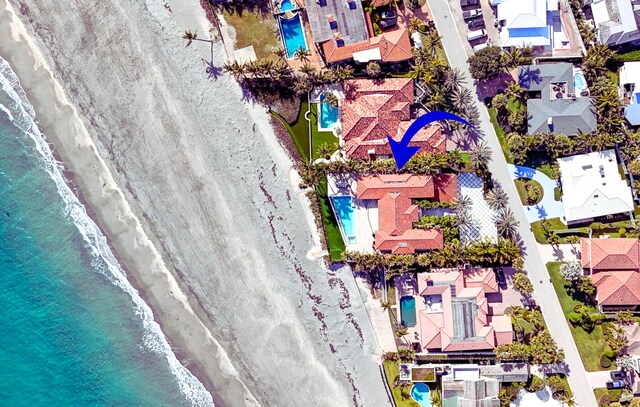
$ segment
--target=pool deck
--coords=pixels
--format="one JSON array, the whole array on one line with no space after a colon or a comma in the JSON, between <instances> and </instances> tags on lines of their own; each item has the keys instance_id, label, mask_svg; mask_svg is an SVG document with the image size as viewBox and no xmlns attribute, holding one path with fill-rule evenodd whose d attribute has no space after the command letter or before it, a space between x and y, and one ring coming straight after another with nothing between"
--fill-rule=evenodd
<instances>
[{"instance_id":1,"label":"pool deck","mask_svg":"<svg viewBox=\"0 0 640 407\"><path fill-rule=\"evenodd\" d=\"M350 176L341 176L339 182L344 182L349 186L346 188L338 188L336 184L337 180L335 176L327 175L328 183L328 190L330 196L334 195L351 196L355 206L354 218L356 231L356 244L350 244L345 241L347 251L355 251L363 253L370 253L374 252L374 233L378 228L378 214L377 201L367 200L358 200L355 198L356 194L356 179Z\"/></svg>"}]
</instances>

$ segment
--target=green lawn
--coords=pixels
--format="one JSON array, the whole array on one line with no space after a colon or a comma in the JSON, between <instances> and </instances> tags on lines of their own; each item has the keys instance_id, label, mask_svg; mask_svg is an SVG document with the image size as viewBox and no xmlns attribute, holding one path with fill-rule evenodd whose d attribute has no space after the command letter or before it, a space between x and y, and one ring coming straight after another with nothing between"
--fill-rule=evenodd
<instances>
[{"instance_id":1,"label":"green lawn","mask_svg":"<svg viewBox=\"0 0 640 407\"><path fill-rule=\"evenodd\" d=\"M538 221L531 224L531 227L537 242L545 244L547 241L544 233L544 229L542 227L542 221ZM559 218L553 218L547 220L549 224L549 230L560 230L567 229L567 226L562 223Z\"/></svg>"},{"instance_id":2,"label":"green lawn","mask_svg":"<svg viewBox=\"0 0 640 407\"><path fill-rule=\"evenodd\" d=\"M342 237L327 194L327 180L324 176L316 188L321 207L323 222L326 234L328 249L332 259L337 260L341 258L342 254L345 250L345 244Z\"/></svg>"},{"instance_id":3,"label":"green lawn","mask_svg":"<svg viewBox=\"0 0 640 407\"><path fill-rule=\"evenodd\" d=\"M489 108L488 111L495 131L507 162L512 164L513 160L510 153L504 130L499 126L497 119L497 110L494 108Z\"/></svg>"},{"instance_id":4,"label":"green lawn","mask_svg":"<svg viewBox=\"0 0 640 407\"><path fill-rule=\"evenodd\" d=\"M395 305L396 303L396 291L393 278L387 280L387 300L390 304Z\"/></svg>"},{"instance_id":5,"label":"green lawn","mask_svg":"<svg viewBox=\"0 0 640 407\"><path fill-rule=\"evenodd\" d=\"M624 52L616 54L613 59L619 61L625 62L630 61L640 61L640 50L631 50L633 51Z\"/></svg>"},{"instance_id":6,"label":"green lawn","mask_svg":"<svg viewBox=\"0 0 640 407\"><path fill-rule=\"evenodd\" d=\"M600 358L608 347L605 341L601 325L596 325L595 329L591 332L587 332L579 327L574 327L567 321L577 347L587 371L598 371L603 369L600 365ZM547 263L547 267L556 293L566 318L568 313L573 312L574 307L579 304L585 304L568 295L564 286L564 280L560 273L560 262ZM591 312L599 312L595 307L590 307ZM615 369L615 363L613 363L610 369Z\"/></svg>"},{"instance_id":7,"label":"green lawn","mask_svg":"<svg viewBox=\"0 0 640 407\"><path fill-rule=\"evenodd\" d=\"M410 383L406 389L406 398L402 396L400 387L395 386L394 383L396 379L399 375L399 368L397 362L384 360L384 369L387 380L390 387L397 407L420 407L419 404L412 399L409 394L411 386Z\"/></svg>"},{"instance_id":8,"label":"green lawn","mask_svg":"<svg viewBox=\"0 0 640 407\"><path fill-rule=\"evenodd\" d=\"M285 119L279 114L272 111L273 114L280 119L291 136L300 155L303 160L308 161L310 149L309 146L309 121L304 117L309 109L309 104L307 100L303 98L298 117L294 123L287 123ZM317 105L312 103L310 109L309 117L311 124L311 143L312 157L314 160L320 157L318 150L319 146L326 142L334 151L338 149L338 138L334 136L332 132L322 131L318 131L317 116Z\"/></svg>"},{"instance_id":9,"label":"green lawn","mask_svg":"<svg viewBox=\"0 0 640 407\"><path fill-rule=\"evenodd\" d=\"M544 191L541 185L537 181L525 178L514 179L514 183L523 205L534 205L540 202L544 195ZM530 204L528 201L528 196L526 188L526 185L530 185L534 188L538 190L540 198L537 202Z\"/></svg>"},{"instance_id":10,"label":"green lawn","mask_svg":"<svg viewBox=\"0 0 640 407\"><path fill-rule=\"evenodd\" d=\"M561 197L562 193L560 188L559 187L555 187L554 190L554 200L557 201L561 201Z\"/></svg>"},{"instance_id":11,"label":"green lawn","mask_svg":"<svg viewBox=\"0 0 640 407\"><path fill-rule=\"evenodd\" d=\"M621 389L617 389L609 390L606 388L595 388L594 391L595 396L597 401L599 402L603 395L607 394L608 393L609 394L609 398L611 402L616 402L621 399L622 391Z\"/></svg>"},{"instance_id":12,"label":"green lawn","mask_svg":"<svg viewBox=\"0 0 640 407\"><path fill-rule=\"evenodd\" d=\"M259 59L267 58L271 56L275 57L272 51L273 46L282 46L279 39L276 37L277 27L276 21L270 13L263 14L245 11L240 14L224 11L223 16L228 23L235 28L236 36L236 47L237 49L253 45L256 55ZM204 33L200 33L199 37L204 38Z\"/></svg>"}]
</instances>

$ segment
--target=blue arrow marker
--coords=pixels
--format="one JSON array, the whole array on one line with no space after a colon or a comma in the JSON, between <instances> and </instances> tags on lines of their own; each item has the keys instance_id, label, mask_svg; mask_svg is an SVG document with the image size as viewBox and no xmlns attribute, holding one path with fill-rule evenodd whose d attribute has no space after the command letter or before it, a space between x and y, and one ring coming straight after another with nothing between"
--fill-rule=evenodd
<instances>
[{"instance_id":1,"label":"blue arrow marker","mask_svg":"<svg viewBox=\"0 0 640 407\"><path fill-rule=\"evenodd\" d=\"M388 137L392 152L399 170L416 154L420 147L418 146L409 146L408 144L418 131L433 122L443 120L452 120L457 121L473 128L472 125L460 117L451 113L440 111L432 111L434 112L429 112L417 118L409 127L403 136L400 142L396 142L392 137Z\"/></svg>"}]
</instances>

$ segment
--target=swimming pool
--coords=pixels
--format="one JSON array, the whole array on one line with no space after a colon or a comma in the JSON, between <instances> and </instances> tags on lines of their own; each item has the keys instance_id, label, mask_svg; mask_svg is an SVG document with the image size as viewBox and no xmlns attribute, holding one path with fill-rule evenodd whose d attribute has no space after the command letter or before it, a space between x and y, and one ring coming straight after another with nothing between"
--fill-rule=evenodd
<instances>
[{"instance_id":1,"label":"swimming pool","mask_svg":"<svg viewBox=\"0 0 640 407\"><path fill-rule=\"evenodd\" d=\"M282 0L280 3L279 7L279 11L282 12L295 9L296 7L292 0Z\"/></svg>"},{"instance_id":2,"label":"swimming pool","mask_svg":"<svg viewBox=\"0 0 640 407\"><path fill-rule=\"evenodd\" d=\"M574 86L576 90L576 93L578 93L586 89L587 89L587 87L586 82L582 73L582 71L576 71L574 75Z\"/></svg>"},{"instance_id":3,"label":"swimming pool","mask_svg":"<svg viewBox=\"0 0 640 407\"><path fill-rule=\"evenodd\" d=\"M412 327L416 326L416 313L415 298L411 296L405 296L400 299L401 321L402 325L408 327Z\"/></svg>"},{"instance_id":4,"label":"swimming pool","mask_svg":"<svg viewBox=\"0 0 640 407\"><path fill-rule=\"evenodd\" d=\"M308 50L305 39L304 32L300 16L297 14L292 18L288 19L281 17L279 18L281 31L288 59L293 59L294 57L295 51L301 48L306 51Z\"/></svg>"},{"instance_id":5,"label":"swimming pool","mask_svg":"<svg viewBox=\"0 0 640 407\"><path fill-rule=\"evenodd\" d=\"M430 390L426 384L422 383L414 384L411 390L411 397L422 407L431 407Z\"/></svg>"},{"instance_id":6,"label":"swimming pool","mask_svg":"<svg viewBox=\"0 0 640 407\"><path fill-rule=\"evenodd\" d=\"M325 97L321 95L320 101L322 102L318 104L319 116L319 120L318 122L319 130L326 131L331 131L336 123L338 122L339 116L339 108L327 102L324 102Z\"/></svg>"},{"instance_id":7,"label":"swimming pool","mask_svg":"<svg viewBox=\"0 0 640 407\"><path fill-rule=\"evenodd\" d=\"M352 202L352 196L333 196L331 199L333 203L333 206L336 217L341 227L341 231L346 244L356 244L356 239L355 220L354 216L355 208Z\"/></svg>"}]
</instances>

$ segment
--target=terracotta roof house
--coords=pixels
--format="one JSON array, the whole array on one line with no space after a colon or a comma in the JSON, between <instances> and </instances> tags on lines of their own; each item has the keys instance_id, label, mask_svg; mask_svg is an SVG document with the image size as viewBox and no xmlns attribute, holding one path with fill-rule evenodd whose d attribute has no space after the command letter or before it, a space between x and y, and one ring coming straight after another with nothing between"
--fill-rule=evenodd
<instances>
[{"instance_id":1,"label":"terracotta roof house","mask_svg":"<svg viewBox=\"0 0 640 407\"><path fill-rule=\"evenodd\" d=\"M342 137L345 152L348 158L368 159L373 158L391 158L391 150L387 137L390 136L399 142L408 127L413 123L410 108L414 101L414 84L412 78L388 78L380 81L361 79L349 80L344 88L348 90L348 95L341 103L341 114ZM421 146L420 152L435 151L446 152L446 141L440 125L430 125L420 130L414 137L410 145Z\"/></svg>"},{"instance_id":2,"label":"terracotta roof house","mask_svg":"<svg viewBox=\"0 0 640 407\"><path fill-rule=\"evenodd\" d=\"M412 203L412 199L428 199L451 202L457 196L457 177L453 174L440 174L436 176L414 176L410 174L399 174L397 175L381 175L364 177L357 180L356 198L360 200L370 200L377 201L378 223L378 229L375 233L374 248L379 251L398 254L406 254L435 249L442 248L444 243L442 230L432 229L413 229L413 223L419 220L419 207Z\"/></svg>"},{"instance_id":3,"label":"terracotta roof house","mask_svg":"<svg viewBox=\"0 0 640 407\"><path fill-rule=\"evenodd\" d=\"M582 256L582 266L585 270L585 274L591 274L592 281L597 289L596 299L600 308L603 312L625 309L638 309L640 305L640 240L633 238L603 239L593 239L583 238L581 242Z\"/></svg>"},{"instance_id":4,"label":"terracotta roof house","mask_svg":"<svg viewBox=\"0 0 640 407\"><path fill-rule=\"evenodd\" d=\"M317 0L304 3L309 21L313 39L327 64L351 60L365 64L370 61L393 62L399 62L408 60L412 58L412 49L407 28L386 32L374 37L371 22L367 14L363 11L362 2L353 0Z\"/></svg>"},{"instance_id":5,"label":"terracotta roof house","mask_svg":"<svg viewBox=\"0 0 640 407\"><path fill-rule=\"evenodd\" d=\"M445 352L490 350L500 344L510 344L513 339L513 329L510 317L505 315L493 315L486 294L499 292L493 269L472 269L459 271L418 273L418 294L422 299L416 301L419 329L419 343L422 351L433 352Z\"/></svg>"}]
</instances>

